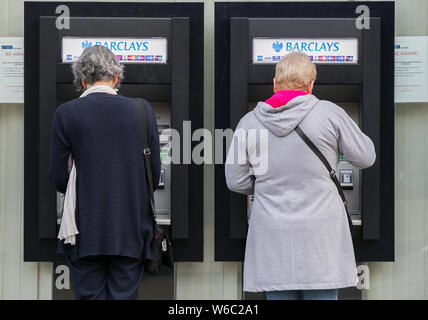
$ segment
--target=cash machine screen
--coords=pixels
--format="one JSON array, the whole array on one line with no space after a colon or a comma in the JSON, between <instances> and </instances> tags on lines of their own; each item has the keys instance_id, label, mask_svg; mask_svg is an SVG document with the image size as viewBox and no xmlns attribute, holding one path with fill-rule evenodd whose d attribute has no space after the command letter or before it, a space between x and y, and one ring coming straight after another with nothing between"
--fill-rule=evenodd
<instances>
[{"instance_id":1,"label":"cash machine screen","mask_svg":"<svg viewBox=\"0 0 428 320\"><path fill-rule=\"evenodd\" d=\"M314 63L321 64L358 64L358 40L353 38L321 39L295 39L291 38L287 39L283 38L279 39L275 38L253 38L252 43L253 54L252 59L254 64L275 64L285 55L294 51L300 51L306 53Z\"/></svg>"},{"instance_id":2,"label":"cash machine screen","mask_svg":"<svg viewBox=\"0 0 428 320\"><path fill-rule=\"evenodd\" d=\"M167 56L168 44L166 38L92 38L70 37L64 37L62 40L62 63L71 63L77 60L85 48L95 45L102 45L110 49L122 63L167 63Z\"/></svg>"}]
</instances>

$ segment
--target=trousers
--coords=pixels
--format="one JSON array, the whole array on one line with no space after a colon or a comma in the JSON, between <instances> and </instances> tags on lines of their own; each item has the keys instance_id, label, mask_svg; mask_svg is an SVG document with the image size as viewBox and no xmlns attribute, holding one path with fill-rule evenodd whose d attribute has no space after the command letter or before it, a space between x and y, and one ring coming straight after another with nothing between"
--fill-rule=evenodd
<instances>
[{"instance_id":1,"label":"trousers","mask_svg":"<svg viewBox=\"0 0 428 320\"><path fill-rule=\"evenodd\" d=\"M266 299L269 300L338 300L338 289L329 289L327 290L294 290L274 291L266 292Z\"/></svg>"},{"instance_id":2,"label":"trousers","mask_svg":"<svg viewBox=\"0 0 428 320\"><path fill-rule=\"evenodd\" d=\"M138 289L142 279L144 268L144 260L120 256L93 256L81 258L76 260L66 256L67 263L70 270L70 277L76 300L136 300L138 296Z\"/></svg>"}]
</instances>

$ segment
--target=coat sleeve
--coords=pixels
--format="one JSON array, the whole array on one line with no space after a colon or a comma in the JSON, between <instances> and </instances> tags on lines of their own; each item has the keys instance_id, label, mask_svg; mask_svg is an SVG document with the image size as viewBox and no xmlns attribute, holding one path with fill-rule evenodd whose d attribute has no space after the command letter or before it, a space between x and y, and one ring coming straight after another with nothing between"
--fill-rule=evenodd
<instances>
[{"instance_id":1,"label":"coat sleeve","mask_svg":"<svg viewBox=\"0 0 428 320\"><path fill-rule=\"evenodd\" d=\"M250 195L254 193L254 187L255 177L249 159L247 145L247 131L242 127L242 118L234 133L227 157L225 167L225 175L228 188L232 191L246 195Z\"/></svg>"},{"instance_id":2,"label":"coat sleeve","mask_svg":"<svg viewBox=\"0 0 428 320\"><path fill-rule=\"evenodd\" d=\"M50 161L49 162L48 177L50 182L58 192L65 194L69 177L68 168L68 158L71 152L71 146L64 125L64 120L61 113L61 108L58 108L55 113L51 129Z\"/></svg>"},{"instance_id":3,"label":"coat sleeve","mask_svg":"<svg viewBox=\"0 0 428 320\"><path fill-rule=\"evenodd\" d=\"M358 126L347 114L344 110L339 107L337 112L338 118L337 125L339 153L343 156L344 160L348 161L357 168L362 169L370 167L375 163L376 157L376 153L373 142L368 136L364 134Z\"/></svg>"},{"instance_id":4,"label":"coat sleeve","mask_svg":"<svg viewBox=\"0 0 428 320\"><path fill-rule=\"evenodd\" d=\"M149 147L151 151L151 164L153 180L153 187L155 191L158 187L160 178L161 166L160 152L159 137L158 128L155 114L153 109L146 100L144 104L147 117L147 121L148 139Z\"/></svg>"}]
</instances>

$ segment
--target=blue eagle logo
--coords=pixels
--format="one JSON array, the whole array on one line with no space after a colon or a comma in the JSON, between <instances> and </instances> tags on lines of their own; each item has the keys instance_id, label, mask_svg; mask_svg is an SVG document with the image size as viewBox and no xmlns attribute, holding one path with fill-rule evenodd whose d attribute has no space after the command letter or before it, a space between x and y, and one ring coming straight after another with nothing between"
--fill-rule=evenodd
<instances>
[{"instance_id":1,"label":"blue eagle logo","mask_svg":"<svg viewBox=\"0 0 428 320\"><path fill-rule=\"evenodd\" d=\"M88 48L86 47L90 47L92 46L92 42L90 42L87 40L83 42L82 43L81 45L83 49Z\"/></svg>"},{"instance_id":2,"label":"blue eagle logo","mask_svg":"<svg viewBox=\"0 0 428 320\"><path fill-rule=\"evenodd\" d=\"M273 43L272 46L276 53L277 51L277 53L280 52L283 48L283 43L281 43L278 41L277 41Z\"/></svg>"}]
</instances>

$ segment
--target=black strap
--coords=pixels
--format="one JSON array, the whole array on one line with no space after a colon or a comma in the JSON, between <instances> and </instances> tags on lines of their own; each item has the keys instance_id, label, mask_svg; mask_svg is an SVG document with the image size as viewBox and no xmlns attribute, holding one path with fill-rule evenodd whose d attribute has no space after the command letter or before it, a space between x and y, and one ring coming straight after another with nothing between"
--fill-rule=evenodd
<instances>
[{"instance_id":1,"label":"black strap","mask_svg":"<svg viewBox=\"0 0 428 320\"><path fill-rule=\"evenodd\" d=\"M141 123L143 148L143 152L147 182L149 190L150 200L154 223L156 224L156 213L154 197L153 178L151 166L151 151L148 143L147 124L145 109L142 100L136 97L134 100L136 102L139 113Z\"/></svg>"},{"instance_id":2,"label":"black strap","mask_svg":"<svg viewBox=\"0 0 428 320\"><path fill-rule=\"evenodd\" d=\"M339 194L342 200L343 201L351 231L352 233L353 225L352 220L347 207L347 202L341 186L339 181L336 175L336 171L333 169L328 161L322 153L312 141L308 137L298 125L295 129L296 132L308 146L316 155L321 161L327 169L331 178L336 186Z\"/></svg>"}]
</instances>

